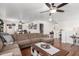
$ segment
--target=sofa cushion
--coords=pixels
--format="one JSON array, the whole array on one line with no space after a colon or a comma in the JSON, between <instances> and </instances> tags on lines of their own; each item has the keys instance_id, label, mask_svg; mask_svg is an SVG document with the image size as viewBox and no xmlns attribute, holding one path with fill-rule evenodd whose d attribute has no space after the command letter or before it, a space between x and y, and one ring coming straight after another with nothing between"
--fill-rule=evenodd
<instances>
[{"instance_id":1,"label":"sofa cushion","mask_svg":"<svg viewBox=\"0 0 79 59\"><path fill-rule=\"evenodd\" d=\"M5 43L10 44L8 43L12 44L11 43L13 44L14 40L11 35L3 35L3 36L6 41Z\"/></svg>"},{"instance_id":2,"label":"sofa cushion","mask_svg":"<svg viewBox=\"0 0 79 59\"><path fill-rule=\"evenodd\" d=\"M5 45L11 43L9 44L13 44L14 40L12 36L10 34L6 33L0 33L0 36L3 41Z\"/></svg>"},{"instance_id":3,"label":"sofa cushion","mask_svg":"<svg viewBox=\"0 0 79 59\"><path fill-rule=\"evenodd\" d=\"M13 53L11 52L9 53L1 54L0 56L13 56Z\"/></svg>"},{"instance_id":4,"label":"sofa cushion","mask_svg":"<svg viewBox=\"0 0 79 59\"><path fill-rule=\"evenodd\" d=\"M30 34L29 33L30 39L35 38L39 38L43 35L39 33L31 33Z\"/></svg>"},{"instance_id":5,"label":"sofa cushion","mask_svg":"<svg viewBox=\"0 0 79 59\"><path fill-rule=\"evenodd\" d=\"M13 35L13 36L15 40L15 41L19 41L26 40L29 38L28 34L17 34Z\"/></svg>"},{"instance_id":6,"label":"sofa cushion","mask_svg":"<svg viewBox=\"0 0 79 59\"><path fill-rule=\"evenodd\" d=\"M0 32L0 37L4 43L5 41L6 43L5 37L4 39L3 35L10 35L7 33Z\"/></svg>"},{"instance_id":7,"label":"sofa cushion","mask_svg":"<svg viewBox=\"0 0 79 59\"><path fill-rule=\"evenodd\" d=\"M31 39L32 43L39 42L40 42L40 38L35 38Z\"/></svg>"},{"instance_id":8,"label":"sofa cushion","mask_svg":"<svg viewBox=\"0 0 79 59\"><path fill-rule=\"evenodd\" d=\"M10 44L3 47L4 48L0 51L0 55L2 55L8 53L13 53L13 56L21 56L21 52L19 47L18 44L14 43L15 44Z\"/></svg>"},{"instance_id":9,"label":"sofa cushion","mask_svg":"<svg viewBox=\"0 0 79 59\"><path fill-rule=\"evenodd\" d=\"M12 56L21 56L22 55L20 50L19 47L14 48L9 50L7 50L0 52L0 55L8 53L12 53Z\"/></svg>"},{"instance_id":10,"label":"sofa cushion","mask_svg":"<svg viewBox=\"0 0 79 59\"><path fill-rule=\"evenodd\" d=\"M43 35L40 37L45 38L49 38L49 35L45 34L41 34Z\"/></svg>"},{"instance_id":11,"label":"sofa cushion","mask_svg":"<svg viewBox=\"0 0 79 59\"><path fill-rule=\"evenodd\" d=\"M41 38L41 41L46 42L53 42L53 38Z\"/></svg>"},{"instance_id":12,"label":"sofa cushion","mask_svg":"<svg viewBox=\"0 0 79 59\"><path fill-rule=\"evenodd\" d=\"M31 44L31 40L29 38L28 40L24 40L18 41L16 42L20 45Z\"/></svg>"},{"instance_id":13,"label":"sofa cushion","mask_svg":"<svg viewBox=\"0 0 79 59\"><path fill-rule=\"evenodd\" d=\"M5 46L4 46L2 50L3 51L9 50L12 49L20 47L17 45L19 44L10 44Z\"/></svg>"},{"instance_id":14,"label":"sofa cushion","mask_svg":"<svg viewBox=\"0 0 79 59\"><path fill-rule=\"evenodd\" d=\"M2 40L1 39L0 37L0 51L1 51L4 45Z\"/></svg>"}]
</instances>

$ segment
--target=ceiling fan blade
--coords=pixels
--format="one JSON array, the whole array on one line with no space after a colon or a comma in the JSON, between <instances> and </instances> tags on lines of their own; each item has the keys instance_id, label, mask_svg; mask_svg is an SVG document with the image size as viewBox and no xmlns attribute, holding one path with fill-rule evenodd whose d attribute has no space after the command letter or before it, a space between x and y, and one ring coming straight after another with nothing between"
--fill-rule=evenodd
<instances>
[{"instance_id":1,"label":"ceiling fan blade","mask_svg":"<svg viewBox=\"0 0 79 59\"><path fill-rule=\"evenodd\" d=\"M52 6L48 3L45 3L48 8L50 8Z\"/></svg>"},{"instance_id":2,"label":"ceiling fan blade","mask_svg":"<svg viewBox=\"0 0 79 59\"><path fill-rule=\"evenodd\" d=\"M55 10L58 12L64 12L64 10Z\"/></svg>"},{"instance_id":3,"label":"ceiling fan blade","mask_svg":"<svg viewBox=\"0 0 79 59\"><path fill-rule=\"evenodd\" d=\"M63 7L65 5L69 3L63 3L59 5L58 4L57 8Z\"/></svg>"},{"instance_id":4,"label":"ceiling fan blade","mask_svg":"<svg viewBox=\"0 0 79 59\"><path fill-rule=\"evenodd\" d=\"M40 12L41 13L49 12L49 10L44 11Z\"/></svg>"}]
</instances>

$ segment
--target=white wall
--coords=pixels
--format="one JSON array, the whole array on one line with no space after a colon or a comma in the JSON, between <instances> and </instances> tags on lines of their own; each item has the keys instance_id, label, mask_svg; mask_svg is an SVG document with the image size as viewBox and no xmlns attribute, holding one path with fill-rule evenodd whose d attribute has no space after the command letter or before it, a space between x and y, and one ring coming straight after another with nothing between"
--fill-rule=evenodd
<instances>
[{"instance_id":1,"label":"white wall","mask_svg":"<svg viewBox=\"0 0 79 59\"><path fill-rule=\"evenodd\" d=\"M70 43L72 44L73 43L73 39L69 36L71 36L76 33L78 33L78 37L79 35L79 13L76 13L72 14L72 15L65 18L64 17L64 21L61 22L62 26L63 30L64 28L63 35L63 42Z\"/></svg>"},{"instance_id":2,"label":"white wall","mask_svg":"<svg viewBox=\"0 0 79 59\"><path fill-rule=\"evenodd\" d=\"M23 30L26 30L31 32L32 33L39 33L40 32L39 29L39 25L40 23L44 24L44 34L49 34L49 32L53 30L53 26L54 27L52 23L48 21L41 21L37 20L39 21L36 20L34 21L23 24ZM16 23L12 21L7 21L6 23L5 21L4 32L11 33L9 34L16 32L18 28L18 22L16 22ZM29 24L32 23L37 24L37 29L36 30L32 29L28 29L28 24ZM14 23L17 25L15 26L13 26L12 29L8 29L8 27L6 27L6 24L12 24L10 23Z\"/></svg>"},{"instance_id":3,"label":"white wall","mask_svg":"<svg viewBox=\"0 0 79 59\"><path fill-rule=\"evenodd\" d=\"M4 21L4 32L11 34L12 34L17 31L18 27L18 23L17 19L7 19L5 20ZM16 26L12 26L12 28L10 30L9 27L6 25L8 24L16 24Z\"/></svg>"},{"instance_id":4,"label":"white wall","mask_svg":"<svg viewBox=\"0 0 79 59\"><path fill-rule=\"evenodd\" d=\"M38 27L40 23L44 24L44 34L49 34L49 32L53 30L53 24L47 21L32 21L37 24L38 24ZM38 29L39 31L39 28Z\"/></svg>"},{"instance_id":5,"label":"white wall","mask_svg":"<svg viewBox=\"0 0 79 59\"><path fill-rule=\"evenodd\" d=\"M37 20L39 21L36 20L31 22L30 22L26 24L27 25L23 27L25 28L32 33L40 33L39 29L39 25L40 23L44 24L44 34L49 34L49 32L53 30L53 24L47 21L43 21ZM28 29L27 26L28 24L32 23L37 24L37 29L36 30L32 29Z\"/></svg>"}]
</instances>

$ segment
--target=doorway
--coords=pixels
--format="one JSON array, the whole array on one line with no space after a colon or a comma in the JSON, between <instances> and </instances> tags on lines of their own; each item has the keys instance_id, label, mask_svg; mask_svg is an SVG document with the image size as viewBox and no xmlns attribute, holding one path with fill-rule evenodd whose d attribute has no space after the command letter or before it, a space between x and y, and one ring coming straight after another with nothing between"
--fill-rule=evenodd
<instances>
[{"instance_id":1,"label":"doorway","mask_svg":"<svg viewBox=\"0 0 79 59\"><path fill-rule=\"evenodd\" d=\"M43 35L44 24L40 24L39 28L40 26L40 33L42 33Z\"/></svg>"}]
</instances>

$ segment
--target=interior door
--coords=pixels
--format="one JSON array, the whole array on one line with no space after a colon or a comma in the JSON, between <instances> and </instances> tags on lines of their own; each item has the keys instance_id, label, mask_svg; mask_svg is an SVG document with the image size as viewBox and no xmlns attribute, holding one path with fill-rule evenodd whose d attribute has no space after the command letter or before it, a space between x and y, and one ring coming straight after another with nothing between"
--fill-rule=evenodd
<instances>
[{"instance_id":1,"label":"interior door","mask_svg":"<svg viewBox=\"0 0 79 59\"><path fill-rule=\"evenodd\" d=\"M40 33L44 34L43 33L43 30L44 24L40 24Z\"/></svg>"}]
</instances>

